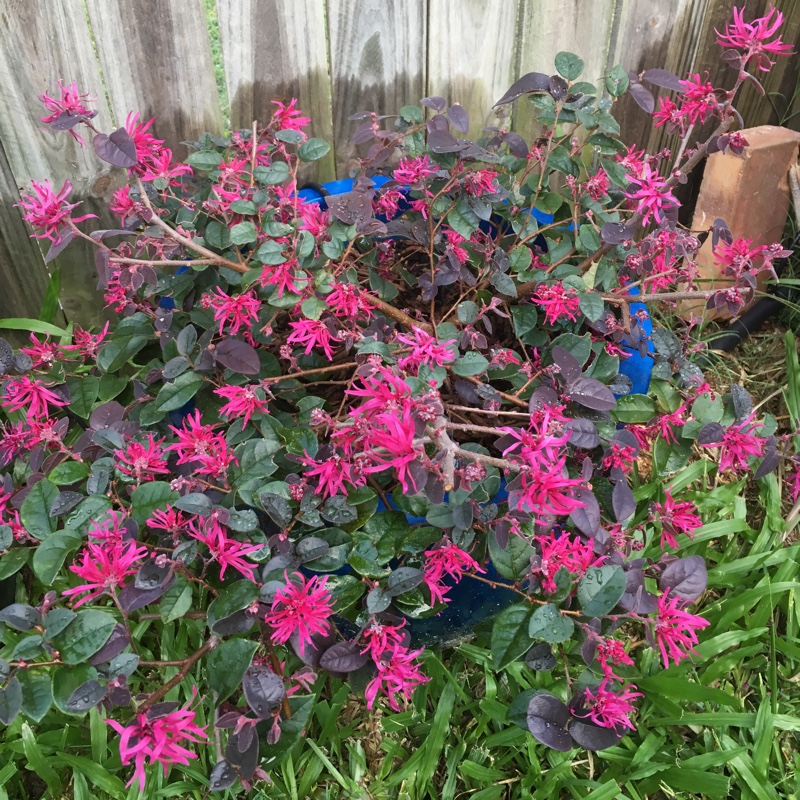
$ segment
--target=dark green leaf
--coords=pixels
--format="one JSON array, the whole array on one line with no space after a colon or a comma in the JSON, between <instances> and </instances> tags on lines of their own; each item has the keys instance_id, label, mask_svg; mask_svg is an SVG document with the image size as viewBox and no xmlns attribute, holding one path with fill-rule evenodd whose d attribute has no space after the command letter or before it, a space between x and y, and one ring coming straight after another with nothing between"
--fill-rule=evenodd
<instances>
[{"instance_id":1,"label":"dark green leaf","mask_svg":"<svg viewBox=\"0 0 800 800\"><path fill-rule=\"evenodd\" d=\"M90 609L79 612L76 617L63 631L53 638L53 645L59 651L62 662L69 665L82 664L104 646L110 637L116 624L115 618L109 614L100 610Z\"/></svg>"},{"instance_id":2,"label":"dark green leaf","mask_svg":"<svg viewBox=\"0 0 800 800\"><path fill-rule=\"evenodd\" d=\"M26 497L20 510L20 516L23 526L31 535L40 540L46 539L57 526L57 522L50 517L50 510L52 505L59 493L57 486L49 480L44 479L37 482L32 488Z\"/></svg>"},{"instance_id":3,"label":"dark green leaf","mask_svg":"<svg viewBox=\"0 0 800 800\"><path fill-rule=\"evenodd\" d=\"M223 162L223 156L219 153L215 151L199 151L190 154L188 158L189 165L196 169L207 172L215 169Z\"/></svg>"},{"instance_id":4,"label":"dark green leaf","mask_svg":"<svg viewBox=\"0 0 800 800\"><path fill-rule=\"evenodd\" d=\"M31 550L27 548L15 548L6 553L0 560L0 580L3 580L15 574L27 563L31 555Z\"/></svg>"},{"instance_id":5,"label":"dark green leaf","mask_svg":"<svg viewBox=\"0 0 800 800\"><path fill-rule=\"evenodd\" d=\"M204 377L200 373L192 371L179 375L173 382L164 384L156 397L155 404L156 409L163 412L179 409L195 396L205 381Z\"/></svg>"},{"instance_id":6,"label":"dark green leaf","mask_svg":"<svg viewBox=\"0 0 800 800\"><path fill-rule=\"evenodd\" d=\"M247 244L257 241L258 233L253 222L249 221L244 221L233 226L230 230L230 240L232 244L241 246Z\"/></svg>"},{"instance_id":7,"label":"dark green leaf","mask_svg":"<svg viewBox=\"0 0 800 800\"><path fill-rule=\"evenodd\" d=\"M284 183L289 178L290 172L289 166L285 162L279 161L273 161L269 166L257 166L253 173L257 182L264 185L275 185Z\"/></svg>"},{"instance_id":8,"label":"dark green leaf","mask_svg":"<svg viewBox=\"0 0 800 800\"><path fill-rule=\"evenodd\" d=\"M171 489L169 483L160 481L150 481L136 488L131 495L132 516L139 525L144 525L147 519L152 516L153 512L158 509L164 509L167 504L174 504L180 496L178 492Z\"/></svg>"},{"instance_id":9,"label":"dark green leaf","mask_svg":"<svg viewBox=\"0 0 800 800\"><path fill-rule=\"evenodd\" d=\"M528 632L533 639L541 639L550 643L560 643L570 639L574 630L574 623L570 618L562 614L554 604L548 604L537 608L531 617Z\"/></svg>"},{"instance_id":10,"label":"dark green leaf","mask_svg":"<svg viewBox=\"0 0 800 800\"><path fill-rule=\"evenodd\" d=\"M32 669L19 670L17 675L22 691L22 701L21 710L28 718L37 723L41 721L52 705L53 700L51 676L46 672Z\"/></svg>"},{"instance_id":11,"label":"dark green leaf","mask_svg":"<svg viewBox=\"0 0 800 800\"><path fill-rule=\"evenodd\" d=\"M656 413L655 402L650 396L639 394L630 394L618 398L617 402L617 406L613 413L617 420L624 423L642 423L649 422Z\"/></svg>"},{"instance_id":12,"label":"dark green leaf","mask_svg":"<svg viewBox=\"0 0 800 800\"><path fill-rule=\"evenodd\" d=\"M318 160L326 155L331 149L328 143L320 139L314 138L310 138L299 147L298 152L298 156L302 161L309 162Z\"/></svg>"},{"instance_id":13,"label":"dark green leaf","mask_svg":"<svg viewBox=\"0 0 800 800\"><path fill-rule=\"evenodd\" d=\"M583 60L573 53L562 51L555 55L555 66L558 73L568 81L574 81L580 76L584 68L584 64Z\"/></svg>"},{"instance_id":14,"label":"dark green leaf","mask_svg":"<svg viewBox=\"0 0 800 800\"><path fill-rule=\"evenodd\" d=\"M46 586L50 586L56 578L66 558L72 551L77 550L83 539L78 532L66 531L57 531L40 544L33 555L33 570L39 580Z\"/></svg>"},{"instance_id":15,"label":"dark green leaf","mask_svg":"<svg viewBox=\"0 0 800 800\"><path fill-rule=\"evenodd\" d=\"M609 613L618 603L625 591L626 581L625 573L621 566L615 565L590 568L578 585L577 596L584 613L590 617L600 617Z\"/></svg>"},{"instance_id":16,"label":"dark green leaf","mask_svg":"<svg viewBox=\"0 0 800 800\"><path fill-rule=\"evenodd\" d=\"M84 419L88 419L90 415L93 405L97 399L100 386L100 379L93 376L83 376L79 377L67 377L66 384L70 394L70 403L69 408L71 412Z\"/></svg>"},{"instance_id":17,"label":"dark green leaf","mask_svg":"<svg viewBox=\"0 0 800 800\"><path fill-rule=\"evenodd\" d=\"M84 462L69 461L61 463L57 466L49 473L48 478L51 482L57 485L70 485L82 480L88 476L89 472L89 466ZM72 410L72 402L69 409Z\"/></svg>"},{"instance_id":18,"label":"dark green leaf","mask_svg":"<svg viewBox=\"0 0 800 800\"><path fill-rule=\"evenodd\" d=\"M499 670L518 659L529 650L533 642L528 634L528 630L533 608L527 601L511 606L502 611L495 619L492 630L491 647L493 657L494 669Z\"/></svg>"},{"instance_id":19,"label":"dark green leaf","mask_svg":"<svg viewBox=\"0 0 800 800\"><path fill-rule=\"evenodd\" d=\"M497 542L495 536L491 535L487 538L489 542L489 552L492 563L499 574L503 577L510 580L519 580L530 568L530 559L535 553L534 548L521 536L511 535L504 550Z\"/></svg>"},{"instance_id":20,"label":"dark green leaf","mask_svg":"<svg viewBox=\"0 0 800 800\"><path fill-rule=\"evenodd\" d=\"M258 647L258 642L241 639L233 639L223 642L208 654L205 663L209 687L219 694L218 702L224 701L236 689L240 686L245 671L249 666Z\"/></svg>"},{"instance_id":21,"label":"dark green leaf","mask_svg":"<svg viewBox=\"0 0 800 800\"><path fill-rule=\"evenodd\" d=\"M211 603L208 607L207 620L209 627L213 630L216 623L238 612L245 609L258 598L259 591L257 585L251 581L245 580L240 580L226 587Z\"/></svg>"},{"instance_id":22,"label":"dark green leaf","mask_svg":"<svg viewBox=\"0 0 800 800\"><path fill-rule=\"evenodd\" d=\"M23 698L22 687L16 675L8 683L5 688L0 688L0 722L6 725L10 725L18 715L22 707Z\"/></svg>"}]
</instances>

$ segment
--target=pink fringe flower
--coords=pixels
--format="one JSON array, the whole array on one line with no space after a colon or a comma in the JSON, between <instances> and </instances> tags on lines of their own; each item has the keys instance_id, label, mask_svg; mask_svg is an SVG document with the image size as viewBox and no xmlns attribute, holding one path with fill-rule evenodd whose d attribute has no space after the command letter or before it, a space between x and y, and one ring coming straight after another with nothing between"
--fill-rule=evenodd
<instances>
[{"instance_id":1,"label":"pink fringe flower","mask_svg":"<svg viewBox=\"0 0 800 800\"><path fill-rule=\"evenodd\" d=\"M609 682L605 679L594 691L587 687L584 691L584 702L589 712L589 717L597 726L616 730L625 729L636 730L629 717L636 710L633 701L644 696L634 690L638 687L631 684L625 687L618 693L607 688Z\"/></svg>"},{"instance_id":2,"label":"pink fringe flower","mask_svg":"<svg viewBox=\"0 0 800 800\"><path fill-rule=\"evenodd\" d=\"M540 284L532 296L534 303L544 309L546 323L552 325L562 319L566 319L570 321L576 321L578 312L580 308L580 298L575 289L564 287L561 281L557 281L551 284Z\"/></svg>"},{"instance_id":3,"label":"pink fringe flower","mask_svg":"<svg viewBox=\"0 0 800 800\"><path fill-rule=\"evenodd\" d=\"M679 607L686 603L679 596L669 599L669 589L659 597L657 618L654 624L654 634L657 645L661 652L665 668L670 667L670 659L675 666L682 660L697 652L692 647L699 643L696 632L710 625L709 621L698 616L687 613Z\"/></svg>"},{"instance_id":4,"label":"pink fringe flower","mask_svg":"<svg viewBox=\"0 0 800 800\"><path fill-rule=\"evenodd\" d=\"M46 418L50 413L50 406L57 407L63 407L68 405L67 401L62 399L48 388L40 381L25 375L12 378L6 381L0 403L5 410L9 412L25 410L27 420Z\"/></svg>"},{"instance_id":5,"label":"pink fringe flower","mask_svg":"<svg viewBox=\"0 0 800 800\"><path fill-rule=\"evenodd\" d=\"M208 738L204 727L198 726L195 721L196 712L188 708L188 702L184 707L164 714L156 715L158 706L145 713L137 714L135 721L126 726L112 719L105 720L120 736L120 754L123 765L127 765L133 761L135 765L135 771L127 787L138 781L142 792L146 782L145 761L162 764L165 776L170 765L177 764L187 765L191 759L196 759L197 755L183 746L182 742L204 743Z\"/></svg>"},{"instance_id":6,"label":"pink fringe flower","mask_svg":"<svg viewBox=\"0 0 800 800\"><path fill-rule=\"evenodd\" d=\"M164 438L156 442L152 432L145 443L131 441L124 450L118 449L113 453L119 462L117 466L120 472L133 478L138 482L143 482L155 480L158 474L168 474L169 470L161 448Z\"/></svg>"},{"instance_id":7,"label":"pink fringe flower","mask_svg":"<svg viewBox=\"0 0 800 800\"><path fill-rule=\"evenodd\" d=\"M247 385L243 386L225 386L214 390L214 394L229 401L221 407L219 413L229 419L243 418L243 426L247 425L253 414L268 415L269 411L267 400L264 396L264 390L257 385Z\"/></svg>"},{"instance_id":8,"label":"pink fringe flower","mask_svg":"<svg viewBox=\"0 0 800 800\"><path fill-rule=\"evenodd\" d=\"M651 519L662 524L661 543L661 548L666 550L665 545L674 549L678 547L676 537L679 533L683 533L692 538L696 529L702 526L702 521L696 513L696 506L690 501L675 501L669 491L666 490L664 503L656 502L651 503Z\"/></svg>"},{"instance_id":9,"label":"pink fringe flower","mask_svg":"<svg viewBox=\"0 0 800 800\"><path fill-rule=\"evenodd\" d=\"M298 637L300 652L303 652L306 643L313 648L312 634L326 635L330 629L329 619L333 613L331 592L326 588L328 576L314 576L308 580L298 572L290 578L286 576L287 584L276 591L271 610L265 617L265 622L273 628L272 639L274 643L283 643L289 640L295 633Z\"/></svg>"},{"instance_id":10,"label":"pink fringe flower","mask_svg":"<svg viewBox=\"0 0 800 800\"><path fill-rule=\"evenodd\" d=\"M718 44L723 47L742 50L742 68L752 59L755 59L758 67L761 71L768 72L775 62L769 59L768 55L787 56L793 53L791 45L782 42L781 37L776 35L784 20L783 14L775 8L771 8L767 14L748 23L744 21L744 7L740 10L734 6L733 11L733 23L728 23L724 33L714 30L718 37ZM777 36L771 41L766 41L772 36Z\"/></svg>"},{"instance_id":11,"label":"pink fringe flower","mask_svg":"<svg viewBox=\"0 0 800 800\"><path fill-rule=\"evenodd\" d=\"M665 220L664 211L670 208L676 208L680 205L677 199L666 185L667 181L659 176L646 162L638 177L634 178L626 196L637 201L636 212L642 215L642 224L647 226L652 216L658 224Z\"/></svg>"},{"instance_id":12,"label":"pink fringe flower","mask_svg":"<svg viewBox=\"0 0 800 800\"><path fill-rule=\"evenodd\" d=\"M388 698L390 707L395 711L400 711L401 707L397 700L397 696L401 695L409 701L416 687L430 680L421 674L419 665L413 662L423 651L423 649L413 650L401 646L397 646L392 650L389 658L376 663L378 670L377 676L370 681L365 690L365 695L367 702L367 708L371 710L375 703L378 693L382 691Z\"/></svg>"},{"instance_id":13,"label":"pink fringe flower","mask_svg":"<svg viewBox=\"0 0 800 800\"><path fill-rule=\"evenodd\" d=\"M122 585L126 578L137 572L139 562L146 557L148 550L143 546L139 547L135 541L130 541L125 544L118 540L111 543L98 544L89 542L82 552L80 564L74 564L68 569L87 582L76 587L64 591L62 595L69 596L80 594L86 595L73 605L73 609L106 593L112 592Z\"/></svg>"},{"instance_id":14,"label":"pink fringe flower","mask_svg":"<svg viewBox=\"0 0 800 800\"><path fill-rule=\"evenodd\" d=\"M78 207L81 203L69 203L65 200L73 188L71 183L66 180L58 192L54 192L48 179L40 182L31 181L32 192L21 195L20 202L15 205L23 210L22 218L39 231L31 235L35 238L48 239L55 245L61 243L62 239L61 229L69 222L76 223L92 218L98 218L93 214L88 214L75 218L71 217L71 211Z\"/></svg>"},{"instance_id":15,"label":"pink fringe flower","mask_svg":"<svg viewBox=\"0 0 800 800\"><path fill-rule=\"evenodd\" d=\"M244 561L243 557L262 549L263 544L245 544L229 537L223 527L216 518L212 517L202 522L198 520L190 522L187 527L188 534L208 547L212 560L217 562L220 567L220 580L224 579L224 575L229 567L235 570L249 580L255 582L254 573L257 565Z\"/></svg>"},{"instance_id":16,"label":"pink fringe flower","mask_svg":"<svg viewBox=\"0 0 800 800\"><path fill-rule=\"evenodd\" d=\"M447 539L436 549L423 552L426 559L423 579L430 591L432 599L436 602L447 603L446 595L450 588L442 584L444 577L448 576L456 582L460 581L464 573L473 571L483 573L487 572L468 553Z\"/></svg>"}]
</instances>

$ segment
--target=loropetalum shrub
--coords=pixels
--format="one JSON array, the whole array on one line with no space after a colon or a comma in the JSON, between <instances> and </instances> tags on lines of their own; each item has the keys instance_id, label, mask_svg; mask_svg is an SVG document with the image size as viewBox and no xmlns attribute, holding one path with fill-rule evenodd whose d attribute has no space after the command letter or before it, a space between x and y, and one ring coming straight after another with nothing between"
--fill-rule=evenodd
<instances>
[{"instance_id":1,"label":"loropetalum shrub","mask_svg":"<svg viewBox=\"0 0 800 800\"><path fill-rule=\"evenodd\" d=\"M671 479L693 459L704 463L695 476L764 476L792 454L771 420L759 420L744 389L715 394L688 356L689 335L643 327L647 311L631 312L632 293L667 315L686 296L737 312L783 250L734 239L721 220L714 225L715 256L731 280L730 288L709 290L695 282L699 238L678 226L674 188L709 151L746 149L733 104L738 88L788 49L777 36L778 11L748 24L739 11L720 39L735 73L730 91L655 69L633 76L616 66L606 78L604 99L580 77L583 62L570 52L556 56L557 75L526 74L499 102L531 101L537 114L538 139L494 127L476 144L458 137L469 128L464 108L431 96L391 117L360 113L354 141L366 150L353 190L320 206L298 198L297 168L326 154L328 145L303 133L309 122L294 105L278 103L270 123L224 137L205 135L182 165L135 113L109 136L94 130L90 100L74 83L42 98L50 114L42 121L61 131L88 127L97 156L127 170L130 182L113 197L120 228L86 233L65 186L35 183L20 205L36 236L51 240L53 255L77 237L95 244L100 287L119 320L95 334L75 327L61 342L32 335L29 347L0 346L3 410L0 577L20 575L25 601L1 610L0 720L10 726L20 712L37 722L49 714L84 714L95 705L118 736L121 761L144 788L148 764L187 764L199 747L217 747L212 789L251 784L290 752L329 676L347 680L367 705L401 709L427 677L408 621L441 613L456 581L511 588L518 599L494 619L490 644L496 670L524 658L536 687L514 702L508 717L550 748L604 750L634 728L637 649L653 648L665 668L691 658L706 620L687 609L705 592L707 576L703 557L675 555L701 524L691 482ZM621 146L613 106L624 93L684 138L676 158ZM651 392L632 395L618 365L655 345ZM704 142L692 143L692 127L713 118L718 126ZM159 641L166 638L181 657L160 661ZM657 110L647 83L671 90Z\"/></svg>"}]
</instances>

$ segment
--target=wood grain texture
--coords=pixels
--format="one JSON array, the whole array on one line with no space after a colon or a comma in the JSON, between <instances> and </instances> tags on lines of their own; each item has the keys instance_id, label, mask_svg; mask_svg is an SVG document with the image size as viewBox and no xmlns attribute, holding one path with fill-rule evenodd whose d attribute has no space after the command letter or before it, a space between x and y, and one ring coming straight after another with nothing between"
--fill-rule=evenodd
<instances>
[{"instance_id":1,"label":"wood grain texture","mask_svg":"<svg viewBox=\"0 0 800 800\"><path fill-rule=\"evenodd\" d=\"M88 12L97 45L97 52L104 75L110 104L118 125L123 124L128 111L138 111L145 120L155 116L154 132L174 151L176 159L183 160L188 152L180 142L196 138L205 131L222 133L223 123L203 5L201 0L86 0Z\"/></svg>"},{"instance_id":2,"label":"wood grain texture","mask_svg":"<svg viewBox=\"0 0 800 800\"><path fill-rule=\"evenodd\" d=\"M380 114L396 114L404 104L417 104L426 93L426 76L427 4L422 0L328 0L328 26L333 97L333 120L337 170L341 177L358 167L356 148L349 142L356 124L348 119L358 111L375 111Z\"/></svg>"},{"instance_id":3,"label":"wood grain texture","mask_svg":"<svg viewBox=\"0 0 800 800\"><path fill-rule=\"evenodd\" d=\"M0 284L2 288L0 295L0 318L11 317L23 317L38 318L47 284L48 276L39 247L29 236L29 230L14 205L19 201L19 192L0 141ZM0 332L4 337L9 338L8 332Z\"/></svg>"},{"instance_id":4,"label":"wood grain texture","mask_svg":"<svg viewBox=\"0 0 800 800\"><path fill-rule=\"evenodd\" d=\"M518 0L429 0L428 39L428 95L442 95L451 103L460 102L470 115L469 138L479 138L485 126L497 124L498 116L492 107L515 80L514 52L517 33ZM500 119L508 122L508 107L502 107Z\"/></svg>"},{"instance_id":5,"label":"wood grain texture","mask_svg":"<svg viewBox=\"0 0 800 800\"><path fill-rule=\"evenodd\" d=\"M37 96L46 91L55 92L58 79L75 82L98 99L91 105L99 111L96 121L100 130L109 130L113 122L103 92L103 83L94 54L81 0L60 0L50 3L28 2L24 0L6 0L0 7L0 105L0 138L15 185L26 189L31 181L48 179L59 189L66 178L75 186L71 199L84 201L77 213L104 213L101 198L108 198L114 182L122 176L122 170L113 170L98 160L91 147L81 148L69 134L46 129L39 121L44 109ZM72 244L52 265L61 269L62 303L68 318L85 326L97 322L102 315L103 298L95 291L96 280L91 246L79 241ZM34 286L46 279L40 258L30 263L30 271L40 271ZM104 222L112 223L108 215Z\"/></svg>"},{"instance_id":6,"label":"wood grain texture","mask_svg":"<svg viewBox=\"0 0 800 800\"><path fill-rule=\"evenodd\" d=\"M616 0L594 0L590 4L580 0L522 0L520 11L520 32L516 78L533 71L555 74L554 58L559 51L573 52L581 57L585 64L583 75L578 79L592 82L602 89L608 65L608 57ZM532 108L524 98L517 101L514 112L514 129L529 140L532 130Z\"/></svg>"},{"instance_id":7,"label":"wood grain texture","mask_svg":"<svg viewBox=\"0 0 800 800\"><path fill-rule=\"evenodd\" d=\"M333 128L324 0L217 0L218 16L231 112L232 128L251 128L253 120L268 121L273 112L272 100L288 101L293 97L298 98L298 105L312 120L311 135L332 142ZM335 178L333 149L328 156L314 164L313 175L317 181Z\"/></svg>"},{"instance_id":8,"label":"wood grain texture","mask_svg":"<svg viewBox=\"0 0 800 800\"><path fill-rule=\"evenodd\" d=\"M628 70L637 73L649 68L666 68L682 76L693 62L697 46L697 22L702 19L709 0L672 0L666 3L659 0L618 0L612 44L609 53L609 65L619 63ZM620 123L623 141L628 144L648 145L652 134L655 142L661 135L658 130L654 130L650 116L640 109L628 95L620 100L615 116ZM656 93L656 87L648 87Z\"/></svg>"}]
</instances>

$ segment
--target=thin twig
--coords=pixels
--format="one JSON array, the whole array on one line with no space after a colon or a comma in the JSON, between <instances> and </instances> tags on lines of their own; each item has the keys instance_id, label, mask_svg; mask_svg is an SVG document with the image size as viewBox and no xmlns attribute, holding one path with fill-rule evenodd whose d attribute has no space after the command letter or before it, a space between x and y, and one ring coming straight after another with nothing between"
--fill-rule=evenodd
<instances>
[{"instance_id":1,"label":"thin twig","mask_svg":"<svg viewBox=\"0 0 800 800\"><path fill-rule=\"evenodd\" d=\"M138 713L143 713L158 702L173 688L183 681L197 661L217 647L220 643L220 638L213 634L202 646L202 647L183 661L183 665L174 677L148 697L138 708Z\"/></svg>"}]
</instances>

